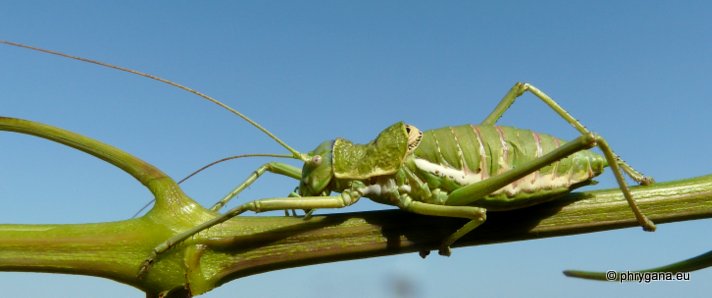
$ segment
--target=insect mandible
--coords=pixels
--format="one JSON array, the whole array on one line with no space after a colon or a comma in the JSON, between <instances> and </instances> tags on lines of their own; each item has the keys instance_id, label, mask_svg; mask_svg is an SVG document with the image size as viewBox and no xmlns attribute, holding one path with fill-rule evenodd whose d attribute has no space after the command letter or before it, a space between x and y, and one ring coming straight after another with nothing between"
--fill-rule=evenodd
<instances>
[{"instance_id":1,"label":"insect mandible","mask_svg":"<svg viewBox=\"0 0 712 298\"><path fill-rule=\"evenodd\" d=\"M647 231L655 231L655 225L640 210L632 197L623 177L622 171L642 185L653 183L652 179L641 174L618 157L602 137L591 132L546 94L530 84L516 82L491 113L479 125L465 125L422 131L414 126L400 122L394 124L384 130L369 144L356 144L341 138L325 141L308 153L300 153L247 116L215 99L185 86L145 73L92 60L6 41L0 41L5 44L22 47L105 66L150 78L186 90L229 110L260 130L289 151L292 155L272 155L297 159L304 163L301 169L282 162L270 162L261 166L211 209L218 210L267 171L299 180L299 186L289 196L256 200L240 205L210 220L170 238L156 247L140 268L139 275L143 275L160 255L193 235L247 211L259 212L277 210L340 208L355 204L362 196L406 211L425 215L464 218L470 220L440 243L439 254L450 255L450 245L486 221L487 211L502 211L521 208L553 200L578 187L592 183L594 177L602 173L605 166L610 167L626 200L640 225ZM527 130L496 125L497 121L520 95L531 92L580 133L578 138L567 142L552 136ZM603 155L587 150L598 146Z\"/></svg>"}]
</instances>

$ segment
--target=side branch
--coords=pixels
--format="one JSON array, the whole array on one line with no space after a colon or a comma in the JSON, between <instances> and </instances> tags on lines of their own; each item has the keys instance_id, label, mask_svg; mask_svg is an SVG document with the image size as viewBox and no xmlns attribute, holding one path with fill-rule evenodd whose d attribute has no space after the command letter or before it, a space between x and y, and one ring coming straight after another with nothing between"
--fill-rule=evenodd
<instances>
[{"instance_id":1,"label":"side branch","mask_svg":"<svg viewBox=\"0 0 712 298\"><path fill-rule=\"evenodd\" d=\"M0 117L0 130L32 135L60 143L92 155L120 168L131 175L143 184L148 186L149 182L153 180L168 177L163 172L151 165L117 148L90 138L56 127L32 121L14 118L4 117Z\"/></svg>"},{"instance_id":2,"label":"side branch","mask_svg":"<svg viewBox=\"0 0 712 298\"><path fill-rule=\"evenodd\" d=\"M156 206L181 212L186 206L190 209L196 209L198 205L184 194L175 181L160 170L152 165L120 149L88 137L73 132L49 125L27 120L0 116L0 131L7 131L36 136L56 142L76 149L97 157L119 168L132 176L150 190L156 199Z\"/></svg>"}]
</instances>

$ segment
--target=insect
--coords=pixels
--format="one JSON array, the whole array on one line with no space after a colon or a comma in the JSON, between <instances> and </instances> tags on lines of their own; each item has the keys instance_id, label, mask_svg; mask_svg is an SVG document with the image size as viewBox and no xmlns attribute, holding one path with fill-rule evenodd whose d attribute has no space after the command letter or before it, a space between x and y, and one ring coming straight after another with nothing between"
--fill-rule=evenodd
<instances>
[{"instance_id":1,"label":"insect","mask_svg":"<svg viewBox=\"0 0 712 298\"><path fill-rule=\"evenodd\" d=\"M650 184L652 180L636 171L613 153L604 139L590 132L548 96L530 84L517 83L507 94L494 111L479 125L468 125L449 127L423 132L413 126L399 122L385 129L369 144L354 144L344 139L327 140L305 155L284 145L293 154L293 158L305 162L301 170L288 164L271 162L260 167L216 205L219 209L267 171L299 180L298 190L288 197L257 200L241 205L213 219L173 237L155 248L153 254L144 264L140 272L144 274L159 255L189 237L247 211L261 212L270 210L341 208L354 204L363 196L378 202L396 206L406 211L427 215L465 218L470 220L440 244L439 254L449 256L452 244L484 222L487 210L499 211L521 208L551 200L576 188L592 182L592 178L600 174L605 166L611 166L622 191L641 226L647 231L653 231L656 227L639 209L630 194L621 174L621 169L640 184ZM577 139L567 142L551 136L516 128L495 126L496 122L513 102L526 91L532 92L581 133ZM603 157L585 149L597 146L604 152Z\"/></svg>"},{"instance_id":2,"label":"insect","mask_svg":"<svg viewBox=\"0 0 712 298\"><path fill-rule=\"evenodd\" d=\"M647 231L655 231L655 225L640 210L632 197L623 177L623 172L639 183L645 185L653 183L652 179L641 174L622 160L613 152L604 138L588 130L546 94L530 84L516 83L507 93L491 113L479 125L460 125L425 131L399 121L384 130L369 144L356 144L341 138L323 142L310 152L304 153L297 151L263 127L238 111L204 94L173 82L144 73L105 63L1 40L5 44L22 47L101 65L154 79L185 90L217 104L239 116L285 148L292 154L270 156L292 158L303 162L302 168L279 162L270 162L261 166L212 208L218 210L267 172L289 177L299 181L297 189L288 196L250 201L175 236L157 246L139 270L139 276L145 274L152 264L162 254L193 235L247 211L260 212L274 210L309 210L347 207L364 197L414 213L433 216L465 218L469 221L441 242L438 254L451 255L450 246L484 222L488 211L503 211L521 208L553 200L574 189L588 184L608 166L612 171L622 192L639 224ZM567 142L552 136L527 130L496 125L496 123L518 97L527 92L532 93L580 133L578 138ZM598 146L603 155L587 150Z\"/></svg>"}]
</instances>

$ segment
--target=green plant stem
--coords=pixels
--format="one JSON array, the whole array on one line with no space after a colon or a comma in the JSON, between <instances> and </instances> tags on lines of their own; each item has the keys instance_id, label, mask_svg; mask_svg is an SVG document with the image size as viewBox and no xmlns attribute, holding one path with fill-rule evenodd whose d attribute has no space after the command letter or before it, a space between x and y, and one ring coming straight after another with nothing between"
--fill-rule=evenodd
<instances>
[{"instance_id":1,"label":"green plant stem","mask_svg":"<svg viewBox=\"0 0 712 298\"><path fill-rule=\"evenodd\" d=\"M137 287L152 296L178 289L167 295L174 297L203 293L233 279L262 272L299 266L435 249L444 238L465 223L459 219L420 216L396 210L337 214L314 217L308 221L290 217L238 217L198 234L161 257L144 279L136 277L140 264L157 244L185 229L203 222L215 215L188 198L172 180L150 165L120 150L88 138L44 124L9 118L0 118L0 130L27 133L60 142L91 154L120 167L150 188L156 197L156 206L144 217L125 221L93 224L59 225L0 225L0 271L56 272L104 277ZM456 247L577 234L637 226L636 221L618 188L591 192L574 193L553 202L515 211L490 213L486 223L456 243ZM657 223L662 223L712 217L712 175L634 188L632 192L644 213Z\"/></svg>"}]
</instances>

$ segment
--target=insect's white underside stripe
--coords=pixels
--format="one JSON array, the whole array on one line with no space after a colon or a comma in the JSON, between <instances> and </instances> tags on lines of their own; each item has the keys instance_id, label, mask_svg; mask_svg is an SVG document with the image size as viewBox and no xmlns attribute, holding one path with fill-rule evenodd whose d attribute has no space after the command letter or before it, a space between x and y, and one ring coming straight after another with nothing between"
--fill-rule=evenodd
<instances>
[{"instance_id":1,"label":"insect's white underside stripe","mask_svg":"<svg viewBox=\"0 0 712 298\"><path fill-rule=\"evenodd\" d=\"M529 193L545 189L551 189L571 186L573 182L579 182L588 179L588 174L581 177L572 177L571 169L567 174L557 177L554 172L543 175L537 175L537 172L532 173L494 192L493 194L505 193L509 196L514 196L520 193L525 192ZM475 174L471 172L467 172L461 169L456 169L428 161L424 159L415 158L414 163L421 170L440 177L450 179L461 185L470 185L487 179L480 174ZM571 178L580 178L578 179L569 179Z\"/></svg>"}]
</instances>

